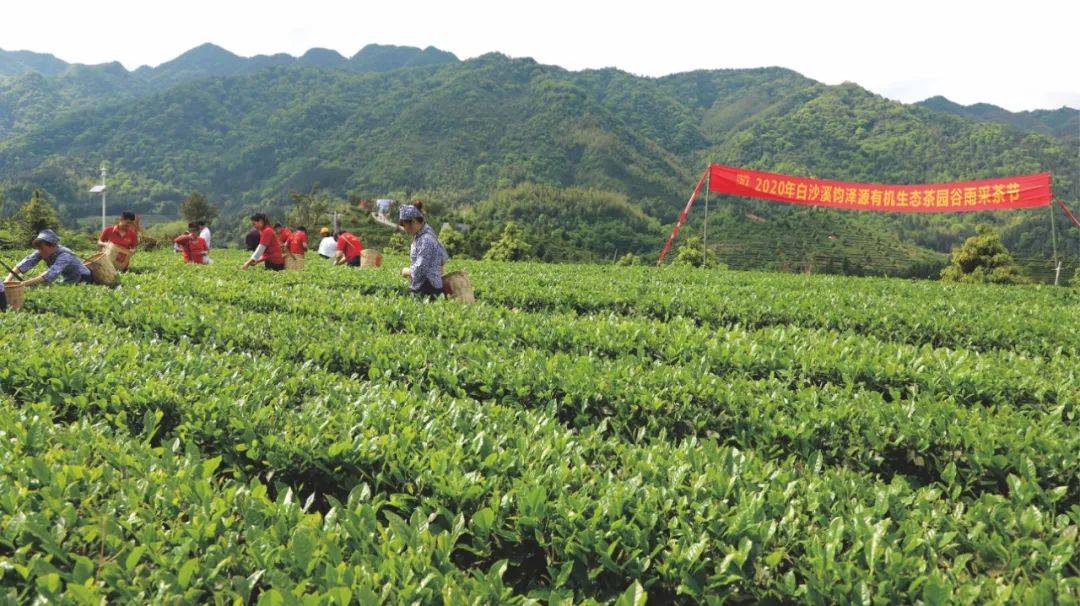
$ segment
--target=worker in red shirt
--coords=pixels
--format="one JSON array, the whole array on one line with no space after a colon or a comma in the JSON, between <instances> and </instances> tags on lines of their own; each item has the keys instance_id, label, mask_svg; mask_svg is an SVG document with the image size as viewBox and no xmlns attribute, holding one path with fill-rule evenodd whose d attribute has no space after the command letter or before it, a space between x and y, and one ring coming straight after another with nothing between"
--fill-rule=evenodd
<instances>
[{"instance_id":1,"label":"worker in red shirt","mask_svg":"<svg viewBox=\"0 0 1080 606\"><path fill-rule=\"evenodd\" d=\"M291 254L302 258L306 253L308 243L308 239L306 233L306 228L301 226L294 231L288 242L288 249Z\"/></svg>"},{"instance_id":2,"label":"worker in red shirt","mask_svg":"<svg viewBox=\"0 0 1080 606\"><path fill-rule=\"evenodd\" d=\"M180 249L183 255L183 260L188 263L203 264L207 264L208 260L208 247L204 239L199 235L200 227L197 223L192 222L188 224L188 228L189 232L178 237L173 241Z\"/></svg>"},{"instance_id":3,"label":"worker in red shirt","mask_svg":"<svg viewBox=\"0 0 1080 606\"><path fill-rule=\"evenodd\" d=\"M286 247L292 235L292 231L288 227L283 226L279 223L274 224L274 228L278 235L280 242Z\"/></svg>"},{"instance_id":4,"label":"worker in red shirt","mask_svg":"<svg viewBox=\"0 0 1080 606\"><path fill-rule=\"evenodd\" d=\"M351 266L360 266L363 247L359 238L347 231L340 231L336 237L338 254L334 265L345 264Z\"/></svg>"},{"instance_id":5,"label":"worker in red shirt","mask_svg":"<svg viewBox=\"0 0 1080 606\"><path fill-rule=\"evenodd\" d=\"M284 258L281 244L278 235L270 225L268 218L264 213L256 213L250 217L252 227L260 230L260 241L250 259L243 264L241 269L245 270L255 264L264 263L267 270L280 271L285 269Z\"/></svg>"},{"instance_id":6,"label":"worker in red shirt","mask_svg":"<svg viewBox=\"0 0 1080 606\"><path fill-rule=\"evenodd\" d=\"M138 244L138 236L135 224L136 217L132 211L124 211L116 224L105 227L99 236L98 246L103 249L111 243L117 250L113 259L114 266L121 271L125 271L129 268L130 259Z\"/></svg>"}]
</instances>

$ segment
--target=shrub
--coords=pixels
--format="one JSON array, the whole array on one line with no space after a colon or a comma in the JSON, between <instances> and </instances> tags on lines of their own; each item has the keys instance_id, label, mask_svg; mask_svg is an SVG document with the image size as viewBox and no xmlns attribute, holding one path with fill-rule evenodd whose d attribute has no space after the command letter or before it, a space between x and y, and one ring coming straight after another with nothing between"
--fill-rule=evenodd
<instances>
[{"instance_id":1,"label":"shrub","mask_svg":"<svg viewBox=\"0 0 1080 606\"><path fill-rule=\"evenodd\" d=\"M945 282L1012 284L1028 283L1027 279L1020 274L1019 267L1003 243L1000 234L987 225L980 225L977 229L977 235L970 237L959 247L953 249L951 264L942 271L941 280Z\"/></svg>"}]
</instances>

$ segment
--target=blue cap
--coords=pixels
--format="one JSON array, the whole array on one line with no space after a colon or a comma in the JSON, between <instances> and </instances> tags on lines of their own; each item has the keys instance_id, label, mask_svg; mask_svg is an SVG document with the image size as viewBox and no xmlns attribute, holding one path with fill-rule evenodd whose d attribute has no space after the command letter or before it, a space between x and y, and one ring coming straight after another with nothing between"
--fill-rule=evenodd
<instances>
[{"instance_id":1,"label":"blue cap","mask_svg":"<svg viewBox=\"0 0 1080 606\"><path fill-rule=\"evenodd\" d=\"M33 242L35 243L41 241L53 245L58 245L60 242L60 238L52 229L44 229L36 236Z\"/></svg>"},{"instance_id":2,"label":"blue cap","mask_svg":"<svg viewBox=\"0 0 1080 606\"><path fill-rule=\"evenodd\" d=\"M420 210L413 205L403 205L399 211L399 221L422 219L424 218Z\"/></svg>"}]
</instances>

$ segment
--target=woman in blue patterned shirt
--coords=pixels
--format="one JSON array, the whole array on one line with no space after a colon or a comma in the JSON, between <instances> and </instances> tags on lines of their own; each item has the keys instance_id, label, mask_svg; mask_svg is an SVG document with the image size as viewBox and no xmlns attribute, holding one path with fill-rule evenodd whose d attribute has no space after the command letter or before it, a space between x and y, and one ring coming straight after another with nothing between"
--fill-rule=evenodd
<instances>
[{"instance_id":1,"label":"woman in blue patterned shirt","mask_svg":"<svg viewBox=\"0 0 1080 606\"><path fill-rule=\"evenodd\" d=\"M423 215L417 205L404 205L399 210L399 224L404 231L413 237L410 249L410 267L402 269L402 275L410 279L410 289L414 295L435 297L443 294L442 272L444 264L448 259L448 254L439 241L433 229L425 223Z\"/></svg>"},{"instance_id":2,"label":"woman in blue patterned shirt","mask_svg":"<svg viewBox=\"0 0 1080 606\"><path fill-rule=\"evenodd\" d=\"M62 283L68 284L91 283L91 274L80 258L67 248L60 245L60 238L52 229L45 229L38 234L31 245L37 250L23 259L15 268L15 272L8 275L7 280L12 280L17 272L20 276L43 260L48 268L44 273L22 283L25 288L43 283L52 283L58 277L62 278Z\"/></svg>"}]
</instances>

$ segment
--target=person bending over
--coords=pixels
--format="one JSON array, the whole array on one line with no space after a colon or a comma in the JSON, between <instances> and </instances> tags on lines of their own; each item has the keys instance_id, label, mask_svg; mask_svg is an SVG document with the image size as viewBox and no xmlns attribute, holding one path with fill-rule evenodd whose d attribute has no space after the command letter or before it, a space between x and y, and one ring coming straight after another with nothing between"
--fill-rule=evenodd
<instances>
[{"instance_id":1,"label":"person bending over","mask_svg":"<svg viewBox=\"0 0 1080 606\"><path fill-rule=\"evenodd\" d=\"M47 267L45 272L31 279L22 282L24 287L30 287L45 283L51 283L59 277L64 284L79 284L91 282L91 273L80 258L67 248L60 245L60 237L52 229L45 229L39 233L31 244L36 250L21 261L7 277L5 282L11 282L17 275L20 276L43 260Z\"/></svg>"},{"instance_id":2,"label":"person bending over","mask_svg":"<svg viewBox=\"0 0 1080 606\"><path fill-rule=\"evenodd\" d=\"M200 231L200 226L193 222L188 224L188 232L176 238L174 242L180 249L183 255L183 259L185 263L205 264L209 263L208 248L204 238L199 235Z\"/></svg>"},{"instance_id":3,"label":"person bending over","mask_svg":"<svg viewBox=\"0 0 1080 606\"><path fill-rule=\"evenodd\" d=\"M335 265L345 264L351 266L357 267L361 265L361 254L363 251L363 247L359 238L347 231L340 231L337 237L337 257Z\"/></svg>"}]
</instances>

